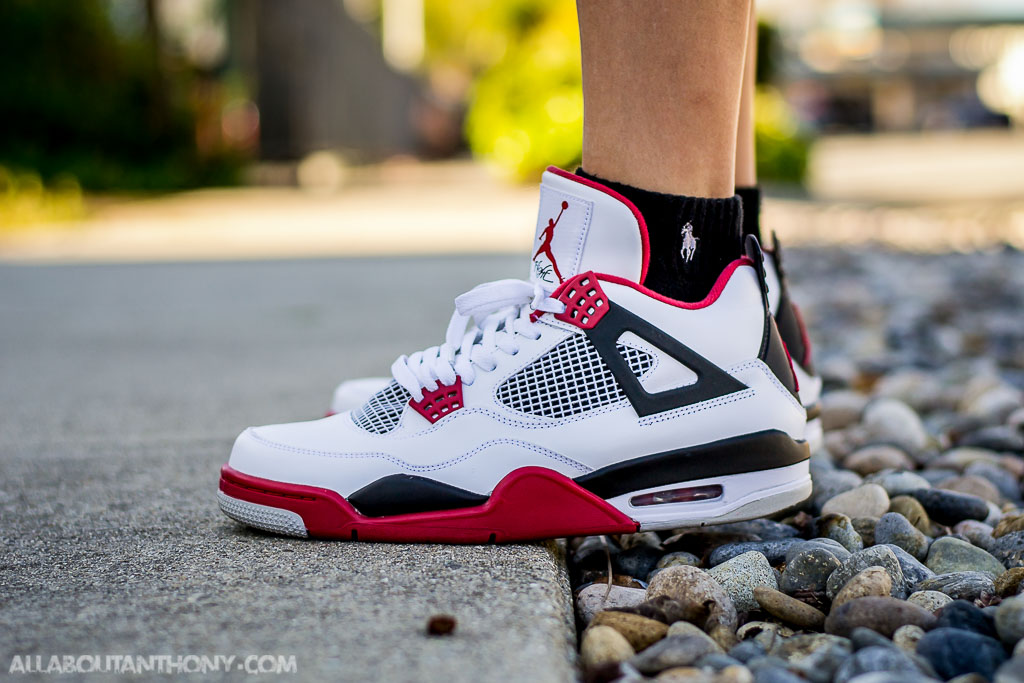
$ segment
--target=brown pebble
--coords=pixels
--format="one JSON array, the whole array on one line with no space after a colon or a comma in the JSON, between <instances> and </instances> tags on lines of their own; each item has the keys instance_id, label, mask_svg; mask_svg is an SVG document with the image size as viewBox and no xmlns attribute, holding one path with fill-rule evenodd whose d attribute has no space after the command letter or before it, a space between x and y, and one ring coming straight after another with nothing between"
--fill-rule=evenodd
<instances>
[{"instance_id":1,"label":"brown pebble","mask_svg":"<svg viewBox=\"0 0 1024 683\"><path fill-rule=\"evenodd\" d=\"M936 616L917 605L890 597L869 596L854 599L832 610L825 623L825 629L827 633L844 637L848 637L857 626L869 628L889 638L900 627L907 624L914 624L928 631L936 624Z\"/></svg>"},{"instance_id":2,"label":"brown pebble","mask_svg":"<svg viewBox=\"0 0 1024 683\"><path fill-rule=\"evenodd\" d=\"M1024 530L1024 515L1007 515L1000 520L993 532L993 537L998 538L1010 533Z\"/></svg>"},{"instance_id":3,"label":"brown pebble","mask_svg":"<svg viewBox=\"0 0 1024 683\"><path fill-rule=\"evenodd\" d=\"M896 512L904 516L913 526L926 535L931 533L931 522L922 504L913 497L904 495L891 498L889 512Z\"/></svg>"},{"instance_id":4,"label":"brown pebble","mask_svg":"<svg viewBox=\"0 0 1024 683\"><path fill-rule=\"evenodd\" d=\"M443 614L431 616L428 621L427 628L427 634L435 636L440 636L451 635L456 628L457 622L454 616Z\"/></svg>"},{"instance_id":5,"label":"brown pebble","mask_svg":"<svg viewBox=\"0 0 1024 683\"><path fill-rule=\"evenodd\" d=\"M669 627L661 622L642 616L625 612L613 611L604 611L598 613L591 622L591 626L609 626L622 634L634 649L638 652L665 637Z\"/></svg>"},{"instance_id":6,"label":"brown pebble","mask_svg":"<svg viewBox=\"0 0 1024 683\"><path fill-rule=\"evenodd\" d=\"M892 588L892 578L883 567L868 567L851 578L839 591L833 601L831 610L834 611L843 604L852 600L869 596L890 596Z\"/></svg>"},{"instance_id":7,"label":"brown pebble","mask_svg":"<svg viewBox=\"0 0 1024 683\"><path fill-rule=\"evenodd\" d=\"M804 629L819 630L823 628L826 616L822 612L807 604L776 590L763 586L758 586L753 589L754 598L763 609L770 614L785 622Z\"/></svg>"},{"instance_id":8,"label":"brown pebble","mask_svg":"<svg viewBox=\"0 0 1024 683\"><path fill-rule=\"evenodd\" d=\"M1021 583L1024 579L1024 567L1017 567L1006 570L994 582L996 593L1002 597L1009 597L1018 594Z\"/></svg>"}]
</instances>

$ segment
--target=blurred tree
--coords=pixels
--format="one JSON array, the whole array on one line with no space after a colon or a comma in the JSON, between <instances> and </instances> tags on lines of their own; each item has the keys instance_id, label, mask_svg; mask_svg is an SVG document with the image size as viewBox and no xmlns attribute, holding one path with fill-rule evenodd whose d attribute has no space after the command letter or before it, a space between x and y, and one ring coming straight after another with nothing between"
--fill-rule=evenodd
<instances>
[{"instance_id":1,"label":"blurred tree","mask_svg":"<svg viewBox=\"0 0 1024 683\"><path fill-rule=\"evenodd\" d=\"M98 0L3 0L0 4L0 116L0 165L38 172L47 183L62 175L72 175L88 190L158 190L232 181L236 166L227 156L200 158L195 149L193 114L188 104L188 71L177 63L164 74L167 56L159 54L159 32L152 0L148 0L148 29L135 36L122 36L113 30L108 12L111 3Z\"/></svg>"}]
</instances>

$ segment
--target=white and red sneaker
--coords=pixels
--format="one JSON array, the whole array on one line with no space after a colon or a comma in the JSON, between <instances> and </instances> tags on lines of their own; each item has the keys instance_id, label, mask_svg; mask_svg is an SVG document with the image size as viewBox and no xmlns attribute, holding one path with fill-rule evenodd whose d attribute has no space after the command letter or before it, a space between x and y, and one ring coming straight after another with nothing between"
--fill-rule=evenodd
<instances>
[{"instance_id":1,"label":"white and red sneaker","mask_svg":"<svg viewBox=\"0 0 1024 683\"><path fill-rule=\"evenodd\" d=\"M537 251L530 281L505 280L482 285L457 298L444 344L396 360L389 383L359 408L316 421L251 428L240 435L221 474L219 498L223 512L244 524L289 535L366 540L461 542L508 541L682 527L757 518L793 506L810 496L805 410L797 398L793 369L768 305L757 241L723 272L705 300L694 304L670 300L640 285L649 263L646 225L636 208L613 190L551 167L541 185Z\"/></svg>"},{"instance_id":2,"label":"white and red sneaker","mask_svg":"<svg viewBox=\"0 0 1024 683\"><path fill-rule=\"evenodd\" d=\"M798 396L807 413L807 425L805 439L813 453L823 444L823 431L820 415L820 397L823 382L814 369L811 347L804 323L798 308L791 300L782 268L781 247L773 234L773 249L765 252L768 257L764 261L770 310L776 321L782 340L791 355L798 386ZM388 377L369 377L342 381L334 391L327 416L359 408L375 394L385 389L392 380Z\"/></svg>"}]
</instances>

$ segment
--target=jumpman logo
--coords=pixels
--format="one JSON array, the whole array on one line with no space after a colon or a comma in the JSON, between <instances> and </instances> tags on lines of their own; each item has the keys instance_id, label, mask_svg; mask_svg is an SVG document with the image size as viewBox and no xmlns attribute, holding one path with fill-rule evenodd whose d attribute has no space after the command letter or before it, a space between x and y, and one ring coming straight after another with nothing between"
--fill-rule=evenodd
<instances>
[{"instance_id":1,"label":"jumpman logo","mask_svg":"<svg viewBox=\"0 0 1024 683\"><path fill-rule=\"evenodd\" d=\"M534 261L542 253L546 255L560 284L563 280L561 275L551 248L551 244L554 230L563 213L569 206L567 201L561 201L561 210L555 219L549 219L547 227L543 230L541 235L538 239L544 240L543 242L533 257ZM542 279L547 280L545 270L538 267L538 271Z\"/></svg>"},{"instance_id":2,"label":"jumpman logo","mask_svg":"<svg viewBox=\"0 0 1024 683\"><path fill-rule=\"evenodd\" d=\"M689 221L682 227L682 246L680 253L686 263L691 262L697 247L698 238L693 235L693 226Z\"/></svg>"}]
</instances>

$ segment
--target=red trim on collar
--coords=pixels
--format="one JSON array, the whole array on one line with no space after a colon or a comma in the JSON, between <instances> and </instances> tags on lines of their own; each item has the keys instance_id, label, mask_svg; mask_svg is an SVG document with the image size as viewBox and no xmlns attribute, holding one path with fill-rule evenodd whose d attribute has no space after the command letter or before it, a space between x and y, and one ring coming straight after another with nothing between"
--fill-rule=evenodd
<instances>
[{"instance_id":1,"label":"red trim on collar","mask_svg":"<svg viewBox=\"0 0 1024 683\"><path fill-rule=\"evenodd\" d=\"M645 279L648 271L650 254L648 231L645 220L635 205L628 199L613 189L583 177L553 166L548 166L547 171L605 193L621 202L631 210L638 223L642 244L642 266L639 280L642 284Z\"/></svg>"}]
</instances>

